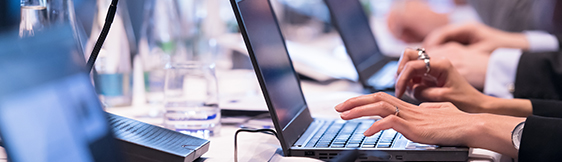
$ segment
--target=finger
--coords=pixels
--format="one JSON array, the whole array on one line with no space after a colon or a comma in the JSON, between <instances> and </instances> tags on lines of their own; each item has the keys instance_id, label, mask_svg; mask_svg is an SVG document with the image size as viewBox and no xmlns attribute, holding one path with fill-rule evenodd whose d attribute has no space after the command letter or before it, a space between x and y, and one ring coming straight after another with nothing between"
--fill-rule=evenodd
<instances>
[{"instance_id":1,"label":"finger","mask_svg":"<svg viewBox=\"0 0 562 162\"><path fill-rule=\"evenodd\" d=\"M431 47L443 44L450 40L456 40L454 39L455 37L457 41L462 41L463 37L469 32L468 25L464 24L466 25L448 25L441 28L437 29L429 34L428 35L425 39L423 43L424 48L425 47Z\"/></svg>"},{"instance_id":2,"label":"finger","mask_svg":"<svg viewBox=\"0 0 562 162\"><path fill-rule=\"evenodd\" d=\"M336 111L341 112L347 111L351 109L365 105L382 101L386 102L392 105L399 106L410 106L411 104L405 102L393 96L383 92L379 92L373 94L360 96L349 99L335 107Z\"/></svg>"},{"instance_id":3,"label":"finger","mask_svg":"<svg viewBox=\"0 0 562 162\"><path fill-rule=\"evenodd\" d=\"M365 105L353 108L340 114L340 117L345 120L348 120L365 116L378 116L385 117L389 115L394 114L396 111L396 107L393 105L388 103L388 102L381 101L374 103Z\"/></svg>"},{"instance_id":4,"label":"finger","mask_svg":"<svg viewBox=\"0 0 562 162\"><path fill-rule=\"evenodd\" d=\"M424 85L417 85L417 86L413 88L412 93L415 96L413 97L421 101L431 101L435 102L444 101L444 98L448 92L448 90L447 88L439 87L431 87Z\"/></svg>"},{"instance_id":5,"label":"finger","mask_svg":"<svg viewBox=\"0 0 562 162\"><path fill-rule=\"evenodd\" d=\"M395 92L397 97L401 97L404 93L408 85L408 82L417 77L422 77L422 81L425 81L429 79L434 80L436 86L441 87L446 80L447 75L443 74L449 74L452 68L454 72L454 69L449 60L440 58L430 60L430 70L428 74L430 76L424 76L427 71L426 64L421 60L408 62L402 71L402 73L397 77L395 85Z\"/></svg>"},{"instance_id":6,"label":"finger","mask_svg":"<svg viewBox=\"0 0 562 162\"><path fill-rule=\"evenodd\" d=\"M399 61L397 72L396 71L397 76L400 75L401 72L406 63L412 61L417 60L418 56L418 51L414 49L410 48L406 48L402 53L400 58Z\"/></svg>"},{"instance_id":7,"label":"finger","mask_svg":"<svg viewBox=\"0 0 562 162\"><path fill-rule=\"evenodd\" d=\"M423 76L427 70L425 66L425 63L421 60L417 60L415 61L410 61L405 64L403 69L402 70L402 71L398 76L396 80L395 87L395 91L396 97L402 97L402 96L408 87L407 86L412 80L413 79L417 77ZM430 73L432 72L431 70Z\"/></svg>"},{"instance_id":8,"label":"finger","mask_svg":"<svg viewBox=\"0 0 562 162\"><path fill-rule=\"evenodd\" d=\"M391 128L401 133L406 136L407 135L411 134L410 129L409 130L410 126L409 123L405 120L397 116L393 115L390 115L372 124L372 126L364 132L365 137L366 136L371 136L378 132L382 130L391 129Z\"/></svg>"}]
</instances>

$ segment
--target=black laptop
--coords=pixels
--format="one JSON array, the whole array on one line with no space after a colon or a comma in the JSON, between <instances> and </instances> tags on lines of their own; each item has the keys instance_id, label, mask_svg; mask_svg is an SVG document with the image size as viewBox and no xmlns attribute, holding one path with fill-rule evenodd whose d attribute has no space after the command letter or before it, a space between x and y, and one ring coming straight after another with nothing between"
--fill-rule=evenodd
<instances>
[{"instance_id":1,"label":"black laptop","mask_svg":"<svg viewBox=\"0 0 562 162\"><path fill-rule=\"evenodd\" d=\"M37 33L34 37L19 39L17 33L10 35L0 35L0 134L1 140L0 145L6 149L9 161L22 162L88 162L92 161L107 162L119 162L123 161L138 162L185 162L195 160L209 149L209 141L131 119L104 112L88 73L85 69L84 57L75 50L77 46L69 26L63 26Z\"/></svg>"},{"instance_id":2,"label":"black laptop","mask_svg":"<svg viewBox=\"0 0 562 162\"><path fill-rule=\"evenodd\" d=\"M397 59L383 55L377 44L375 37L372 32L369 24L369 20L359 0L324 0L330 11L332 23L339 33L345 46L346 50L354 65L359 77L359 82L367 89L372 92L394 89L395 76L398 65Z\"/></svg>"},{"instance_id":3,"label":"black laptop","mask_svg":"<svg viewBox=\"0 0 562 162\"><path fill-rule=\"evenodd\" d=\"M358 149L360 153L357 161L466 161L468 157L468 148L450 147L443 147L414 143L392 129L382 131L370 137L363 136L363 132L377 121L365 119L346 121L339 119L318 119L312 118L303 95L298 78L287 52L283 37L277 23L274 13L268 0L231 0L232 5L248 51L276 130L279 136L283 152L286 156L302 156L326 160L331 159L338 155L340 151Z\"/></svg>"}]
</instances>

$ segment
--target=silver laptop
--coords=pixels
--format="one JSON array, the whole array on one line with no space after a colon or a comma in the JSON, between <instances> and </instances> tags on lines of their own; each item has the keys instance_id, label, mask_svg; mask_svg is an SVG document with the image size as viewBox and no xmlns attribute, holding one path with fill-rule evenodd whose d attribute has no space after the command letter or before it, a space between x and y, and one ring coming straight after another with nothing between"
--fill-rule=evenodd
<instances>
[{"instance_id":1,"label":"silver laptop","mask_svg":"<svg viewBox=\"0 0 562 162\"><path fill-rule=\"evenodd\" d=\"M378 46L375 38L369 24L369 20L359 0L324 0L331 14L331 21L332 23L339 33L345 46L346 50L354 65L359 77L359 82L367 89L371 92L387 90L394 90L395 75L398 65L396 58L393 58L383 55Z\"/></svg>"},{"instance_id":2,"label":"silver laptop","mask_svg":"<svg viewBox=\"0 0 562 162\"><path fill-rule=\"evenodd\" d=\"M371 126L376 121L367 119L346 121L338 119L318 119L312 118L303 95L298 78L287 52L285 44L274 13L268 0L230 0L233 8L254 68L264 95L284 153L288 156L301 156L327 160L331 159L338 155L341 151L359 149L359 155L356 161L466 161L468 157L468 147L444 147L414 143L392 129L382 131L370 137L363 136L363 132Z\"/></svg>"}]
</instances>

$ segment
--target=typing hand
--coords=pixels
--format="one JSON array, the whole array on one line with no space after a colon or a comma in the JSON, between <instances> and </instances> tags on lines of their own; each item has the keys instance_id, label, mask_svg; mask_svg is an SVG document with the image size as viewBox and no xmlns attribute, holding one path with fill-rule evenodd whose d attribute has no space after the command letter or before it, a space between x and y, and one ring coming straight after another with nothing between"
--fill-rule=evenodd
<instances>
[{"instance_id":1,"label":"typing hand","mask_svg":"<svg viewBox=\"0 0 562 162\"><path fill-rule=\"evenodd\" d=\"M472 112L482 112L484 102L477 102L479 101L490 100L492 97L484 95L470 85L452 64L450 61L444 58L430 58L430 70L428 74L425 74L427 70L426 65L423 60L418 60L418 51L411 49L406 49L403 53L399 61L396 83L395 86L396 96L400 98L406 93L417 100L424 101L451 102L463 111Z\"/></svg>"},{"instance_id":2,"label":"typing hand","mask_svg":"<svg viewBox=\"0 0 562 162\"><path fill-rule=\"evenodd\" d=\"M487 68L490 55L484 52L477 50L472 49L462 45L456 42L450 42L440 46L432 48L426 49L428 55L433 59L443 58L447 58L457 70L471 85L477 89L483 90L485 82Z\"/></svg>"},{"instance_id":3,"label":"typing hand","mask_svg":"<svg viewBox=\"0 0 562 162\"><path fill-rule=\"evenodd\" d=\"M477 118L473 118L470 114L460 111L452 103L424 103L419 106L417 106L404 102L397 98L385 93L380 92L375 94L365 95L349 99L335 107L336 111L341 112L341 118L345 120L353 119L365 116L380 116L384 118L376 122L368 129L364 133L365 136L371 136L380 131L391 128L401 133L407 138L415 142L429 144L452 145L467 145L463 140L468 128L467 125L476 122ZM398 113L395 112L398 108Z\"/></svg>"},{"instance_id":4,"label":"typing hand","mask_svg":"<svg viewBox=\"0 0 562 162\"><path fill-rule=\"evenodd\" d=\"M510 33L489 27L483 24L473 22L459 25L457 24L451 24L435 30L428 34L423 43L424 47L429 47L427 48L438 46L450 42L457 42L463 44L468 45L468 48L485 52L489 54L497 48L517 48L525 50L528 50L529 45L524 34L516 33Z\"/></svg>"},{"instance_id":5,"label":"typing hand","mask_svg":"<svg viewBox=\"0 0 562 162\"><path fill-rule=\"evenodd\" d=\"M375 94L365 95L349 99L335 107L336 111L341 112L341 118L347 120L353 119L365 116L373 116L377 115L384 118L373 123L371 127L364 132L364 136L370 136L379 131L392 128L403 135L410 140L420 143L431 144L454 146L465 146L488 149L515 157L517 157L517 152L511 144L511 137L510 133L516 125L526 119L500 115L486 114L471 114L458 110L452 103L423 103L417 106L404 102L397 98L385 93L380 92Z\"/></svg>"}]
</instances>

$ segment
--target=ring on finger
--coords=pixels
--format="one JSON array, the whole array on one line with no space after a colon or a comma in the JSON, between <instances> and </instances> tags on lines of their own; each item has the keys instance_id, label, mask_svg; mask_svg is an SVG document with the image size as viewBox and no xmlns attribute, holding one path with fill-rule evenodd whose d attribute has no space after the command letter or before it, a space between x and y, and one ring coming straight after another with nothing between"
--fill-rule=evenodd
<instances>
[{"instance_id":1,"label":"ring on finger","mask_svg":"<svg viewBox=\"0 0 562 162\"><path fill-rule=\"evenodd\" d=\"M415 49L418 51L418 60L423 60L425 64L426 69L426 73L425 71L424 76L427 76L429 74L430 70L430 58L428 54L426 52L424 48L419 48Z\"/></svg>"},{"instance_id":2,"label":"ring on finger","mask_svg":"<svg viewBox=\"0 0 562 162\"><path fill-rule=\"evenodd\" d=\"M398 116L399 112L399 110L397 106L395 106L395 111L394 115L397 116Z\"/></svg>"}]
</instances>

